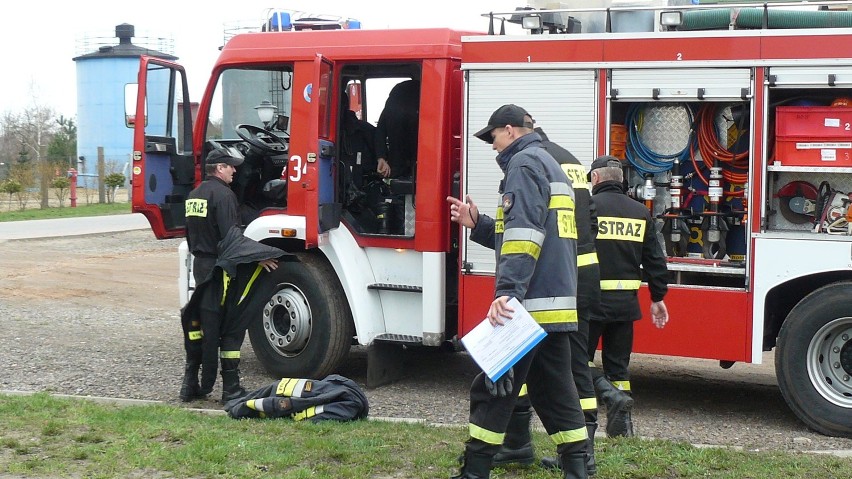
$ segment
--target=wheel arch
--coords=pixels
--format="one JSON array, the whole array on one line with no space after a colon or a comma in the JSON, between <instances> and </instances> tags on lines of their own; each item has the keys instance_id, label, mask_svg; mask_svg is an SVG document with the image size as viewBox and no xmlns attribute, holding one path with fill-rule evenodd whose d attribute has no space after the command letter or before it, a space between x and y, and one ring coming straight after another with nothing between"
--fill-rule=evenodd
<instances>
[{"instance_id":1,"label":"wheel arch","mask_svg":"<svg viewBox=\"0 0 852 479\"><path fill-rule=\"evenodd\" d=\"M852 281L852 271L835 271L823 272L797 277L776 285L769 290L764 299L764 309L763 350L768 351L776 346L778 336L785 320L794 307L802 301L805 297L823 287L832 284L847 281Z\"/></svg>"}]
</instances>

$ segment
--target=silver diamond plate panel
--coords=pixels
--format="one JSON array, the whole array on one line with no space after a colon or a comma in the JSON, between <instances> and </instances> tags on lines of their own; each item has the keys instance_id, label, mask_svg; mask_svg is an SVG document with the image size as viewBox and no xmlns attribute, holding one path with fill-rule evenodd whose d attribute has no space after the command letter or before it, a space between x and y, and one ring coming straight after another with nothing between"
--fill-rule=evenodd
<instances>
[{"instance_id":1,"label":"silver diamond plate panel","mask_svg":"<svg viewBox=\"0 0 852 479\"><path fill-rule=\"evenodd\" d=\"M644 108L641 128L639 134L640 138L647 148L663 155L668 155L680 152L688 145L690 126L689 116L685 106L681 105L659 105Z\"/></svg>"}]
</instances>

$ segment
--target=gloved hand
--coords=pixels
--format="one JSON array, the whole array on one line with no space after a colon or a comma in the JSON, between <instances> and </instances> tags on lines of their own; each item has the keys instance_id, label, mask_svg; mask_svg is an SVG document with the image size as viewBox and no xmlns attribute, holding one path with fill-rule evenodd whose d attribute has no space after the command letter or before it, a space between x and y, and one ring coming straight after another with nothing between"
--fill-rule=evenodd
<instances>
[{"instance_id":1,"label":"gloved hand","mask_svg":"<svg viewBox=\"0 0 852 479\"><path fill-rule=\"evenodd\" d=\"M513 369L509 368L496 382L491 381L486 375L485 380L485 384L488 391L493 397L505 397L511 394L513 390L513 384L514 376Z\"/></svg>"}]
</instances>

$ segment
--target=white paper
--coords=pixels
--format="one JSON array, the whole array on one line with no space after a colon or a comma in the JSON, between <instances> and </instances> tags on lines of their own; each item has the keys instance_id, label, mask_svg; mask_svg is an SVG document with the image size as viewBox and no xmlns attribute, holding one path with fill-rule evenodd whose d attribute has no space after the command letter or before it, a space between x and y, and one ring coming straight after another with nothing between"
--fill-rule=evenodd
<instances>
[{"instance_id":1,"label":"white paper","mask_svg":"<svg viewBox=\"0 0 852 479\"><path fill-rule=\"evenodd\" d=\"M522 357L545 337L546 333L516 299L512 298L507 304L514 310L512 319L507 319L502 326L492 326L487 318L474 328L460 340L474 360L492 381L496 381Z\"/></svg>"}]
</instances>

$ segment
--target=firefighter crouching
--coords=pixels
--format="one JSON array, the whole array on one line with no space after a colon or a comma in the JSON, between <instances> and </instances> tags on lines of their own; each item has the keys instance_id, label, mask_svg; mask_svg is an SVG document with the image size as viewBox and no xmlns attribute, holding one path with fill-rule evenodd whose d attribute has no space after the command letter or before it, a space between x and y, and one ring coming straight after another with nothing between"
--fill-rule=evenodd
<instances>
[{"instance_id":1,"label":"firefighter crouching","mask_svg":"<svg viewBox=\"0 0 852 479\"><path fill-rule=\"evenodd\" d=\"M521 384L526 383L531 401L561 458L565 478L586 478L585 455L587 432L570 368L571 349L568 334L577 329L576 293L577 285L576 242L577 235L574 214L574 194L567 177L556 162L542 147L539 135L535 133L528 112L515 105L503 105L492 114L487 126L475 134L498 151L497 162L504 174L499 190L502 199L494 219L479 213L469 196L465 202L449 197L451 220L472 229L471 240L495 250L497 262L495 282L495 299L490 306L487 317L492 324L503 324L512 314L506 303L515 297L549 334L494 383L482 372L475 377L470 390L469 438L466 443L462 469L453 479L489 479L494 455L500 450Z\"/></svg>"},{"instance_id":2,"label":"firefighter crouching","mask_svg":"<svg viewBox=\"0 0 852 479\"><path fill-rule=\"evenodd\" d=\"M593 162L590 169L590 177L598 221L596 245L600 260L601 293L600 310L591 315L588 349L592 360L598 343L602 341L602 358L603 372L593 369L595 388L599 398L607 406L607 419L606 432L609 437L634 435L632 417L633 402L628 367L633 344L633 322L642 318L638 297L638 293L644 269L652 299L651 310L652 321L656 327L663 328L669 320L667 309L663 299L667 292L667 269L666 260L655 233L655 226L648 209L626 195L623 183L623 172L620 160L612 156L601 156Z\"/></svg>"}]
</instances>

